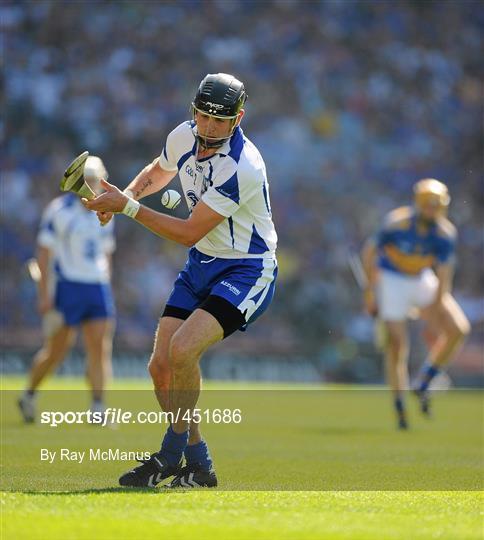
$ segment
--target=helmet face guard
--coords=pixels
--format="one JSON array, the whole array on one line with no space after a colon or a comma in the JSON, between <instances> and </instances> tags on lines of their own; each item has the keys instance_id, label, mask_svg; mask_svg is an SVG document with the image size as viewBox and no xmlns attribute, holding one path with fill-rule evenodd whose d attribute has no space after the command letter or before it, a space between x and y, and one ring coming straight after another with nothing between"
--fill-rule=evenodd
<instances>
[{"instance_id":1,"label":"helmet face guard","mask_svg":"<svg viewBox=\"0 0 484 540\"><path fill-rule=\"evenodd\" d=\"M238 114L233 117L225 117L209 114L197 108L192 101L192 118L196 125L192 129L193 132L199 143L205 148L217 148L221 146L231 138L235 129L240 124L237 122ZM199 133L196 117L196 113L201 114L210 118L216 119L231 120L230 130L228 134L222 137L213 137Z\"/></svg>"},{"instance_id":2,"label":"helmet face guard","mask_svg":"<svg viewBox=\"0 0 484 540\"><path fill-rule=\"evenodd\" d=\"M231 120L230 133L222 137L213 137L199 133L198 128L194 128L194 133L200 144L206 148L215 148L219 147L229 140L238 124L237 120L247 98L243 83L231 75L223 73L209 74L201 81L195 97L192 103L192 113L194 121L197 113L202 114L211 118L216 118L226 120Z\"/></svg>"}]
</instances>

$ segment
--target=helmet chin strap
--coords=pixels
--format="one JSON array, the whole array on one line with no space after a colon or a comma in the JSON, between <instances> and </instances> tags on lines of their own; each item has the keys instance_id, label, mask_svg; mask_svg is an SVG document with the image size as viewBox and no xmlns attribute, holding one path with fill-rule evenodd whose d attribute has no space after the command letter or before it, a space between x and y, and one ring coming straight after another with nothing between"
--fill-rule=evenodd
<instances>
[{"instance_id":1,"label":"helmet chin strap","mask_svg":"<svg viewBox=\"0 0 484 540\"><path fill-rule=\"evenodd\" d=\"M226 141L230 139L230 137L225 138L216 140L217 141L211 141L211 142L201 136L197 134L196 136L197 140L202 148L207 149L212 149L221 147Z\"/></svg>"}]
</instances>

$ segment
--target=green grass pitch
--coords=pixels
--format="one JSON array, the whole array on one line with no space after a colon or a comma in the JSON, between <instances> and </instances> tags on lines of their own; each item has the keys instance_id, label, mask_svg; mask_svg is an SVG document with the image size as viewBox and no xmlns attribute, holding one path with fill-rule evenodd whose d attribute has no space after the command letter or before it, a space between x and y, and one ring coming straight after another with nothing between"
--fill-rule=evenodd
<instances>
[{"instance_id":1,"label":"green grass pitch","mask_svg":"<svg viewBox=\"0 0 484 540\"><path fill-rule=\"evenodd\" d=\"M1 539L144 539L166 538L179 539L368 539L484 539L482 486L483 430L482 394L478 392L449 392L436 397L435 418L429 422L419 417L415 403L410 403L412 430L401 434L394 429L388 393L342 386L321 392L321 388L281 385L252 385L206 384L214 390L201 398L207 408L222 403L241 406L243 421L237 426L206 425L203 429L213 453L221 489L188 491L128 490L117 487L117 477L133 463L115 462L49 465L39 462L36 447L48 437L48 446L144 448L155 451L160 439L160 426L131 425L113 431L91 426L74 426L64 429L22 425L15 409L15 398L23 381L4 376L2 388L1 475ZM118 380L115 387L132 390L112 397L126 403L123 408L157 408L149 392L138 390L151 388L146 381ZM77 399L79 410L86 395L73 392L48 393L64 411ZM81 381L57 378L48 383L48 389L84 389Z\"/></svg>"}]
</instances>

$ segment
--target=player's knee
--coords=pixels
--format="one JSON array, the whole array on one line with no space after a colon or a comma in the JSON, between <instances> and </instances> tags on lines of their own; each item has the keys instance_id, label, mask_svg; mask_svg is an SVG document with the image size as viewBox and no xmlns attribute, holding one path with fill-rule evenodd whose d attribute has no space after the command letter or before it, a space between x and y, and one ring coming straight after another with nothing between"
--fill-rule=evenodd
<instances>
[{"instance_id":1,"label":"player's knee","mask_svg":"<svg viewBox=\"0 0 484 540\"><path fill-rule=\"evenodd\" d=\"M198 356L192 345L185 339L181 336L174 335L170 343L170 348L169 350L170 364L174 370L185 367L197 361Z\"/></svg>"},{"instance_id":2,"label":"player's knee","mask_svg":"<svg viewBox=\"0 0 484 540\"><path fill-rule=\"evenodd\" d=\"M54 365L59 362L62 358L60 354L56 354L56 351L53 352L52 349L47 346L45 346L39 350L35 356L34 360L34 364Z\"/></svg>"},{"instance_id":3,"label":"player's knee","mask_svg":"<svg viewBox=\"0 0 484 540\"><path fill-rule=\"evenodd\" d=\"M402 344L404 339L401 333L393 331L392 329L389 329L388 334L388 340L391 345L396 346Z\"/></svg>"},{"instance_id":4,"label":"player's knee","mask_svg":"<svg viewBox=\"0 0 484 540\"><path fill-rule=\"evenodd\" d=\"M454 321L451 327L449 332L450 336L449 337L457 340L462 339L468 336L471 330L470 324L467 318L463 317L460 321Z\"/></svg>"},{"instance_id":5,"label":"player's knee","mask_svg":"<svg viewBox=\"0 0 484 540\"><path fill-rule=\"evenodd\" d=\"M170 371L168 363L165 359L161 357L156 355L152 355L148 364L148 370L152 379L155 383L169 379L170 375Z\"/></svg>"},{"instance_id":6,"label":"player's knee","mask_svg":"<svg viewBox=\"0 0 484 540\"><path fill-rule=\"evenodd\" d=\"M390 331L388 335L388 346L392 349L397 351L401 351L402 350L407 346L407 342L406 337L397 332L392 332Z\"/></svg>"},{"instance_id":7,"label":"player's knee","mask_svg":"<svg viewBox=\"0 0 484 540\"><path fill-rule=\"evenodd\" d=\"M466 317L461 323L460 327L459 329L462 335L462 337L466 338L471 332L471 325L468 319Z\"/></svg>"}]
</instances>

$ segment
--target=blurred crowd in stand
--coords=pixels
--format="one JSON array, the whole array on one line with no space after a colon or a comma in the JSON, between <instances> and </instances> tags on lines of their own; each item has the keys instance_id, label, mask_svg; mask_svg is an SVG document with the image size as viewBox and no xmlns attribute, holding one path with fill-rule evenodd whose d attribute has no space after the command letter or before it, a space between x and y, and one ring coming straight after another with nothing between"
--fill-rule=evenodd
<instances>
[{"instance_id":1,"label":"blurred crowd in stand","mask_svg":"<svg viewBox=\"0 0 484 540\"><path fill-rule=\"evenodd\" d=\"M40 0L36 2L2 2L1 13L4 113L0 127L2 180L1 225L2 253L2 285L1 338L4 345L36 345L39 334L34 287L21 267L34 254L37 229L43 208L58 192L58 182L67 163L85 148L104 159L112 182L123 188L146 163L160 153L167 133L190 115L189 106L198 82L208 72L230 71L244 81L249 95L243 129L261 150L268 169L272 207L279 236L280 278L273 307L250 332L252 340L229 339L221 348L240 347L259 354L306 354L327 362L356 357L359 346L370 339L371 321L362 314L359 294L348 267L348 249L358 249L388 210L411 201L411 184L423 177L435 177L448 183L452 196L450 216L459 229L456 293L474 324L473 340L483 340L482 209L482 36L484 8L478 1L286 1L64 2ZM116 343L120 348L148 350L158 316L185 257L185 249L158 238L123 216L116 218L118 248L114 260L114 281L118 313ZM159 197L150 197L149 204L161 210Z\"/></svg>"}]
</instances>

